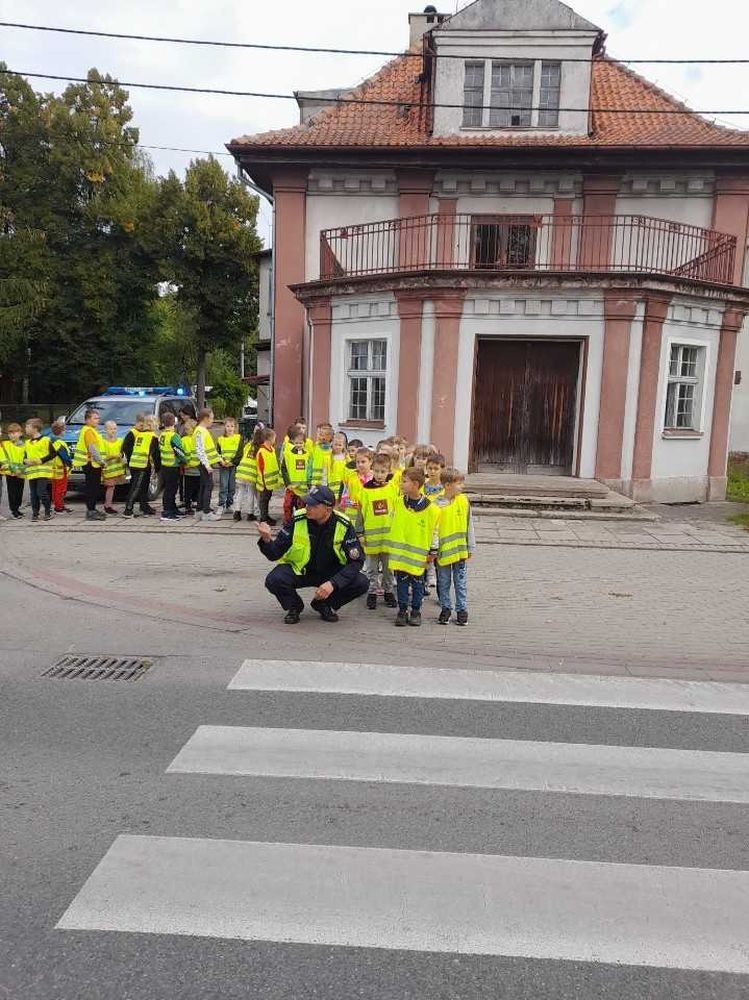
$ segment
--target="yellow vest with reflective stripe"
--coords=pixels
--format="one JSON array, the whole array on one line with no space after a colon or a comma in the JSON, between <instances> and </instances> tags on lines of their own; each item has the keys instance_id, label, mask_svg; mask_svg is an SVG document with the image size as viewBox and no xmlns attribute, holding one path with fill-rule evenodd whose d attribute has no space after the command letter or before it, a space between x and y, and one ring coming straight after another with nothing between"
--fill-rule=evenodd
<instances>
[{"instance_id":1,"label":"yellow vest with reflective stripe","mask_svg":"<svg viewBox=\"0 0 749 1000\"><path fill-rule=\"evenodd\" d=\"M68 466L63 462L61 458L57 457L52 461L52 479L56 481L64 480ZM53 447L58 456L63 449L69 453L66 443L61 439L50 439Z\"/></svg>"},{"instance_id":2,"label":"yellow vest with reflective stripe","mask_svg":"<svg viewBox=\"0 0 749 1000\"><path fill-rule=\"evenodd\" d=\"M220 457L216 448L214 440L209 430L201 425L197 425L194 434L197 448L197 440L202 437L203 445L209 466L216 466L220 464Z\"/></svg>"},{"instance_id":3,"label":"yellow vest with reflective stripe","mask_svg":"<svg viewBox=\"0 0 749 1000\"><path fill-rule=\"evenodd\" d=\"M122 453L123 438L118 438L113 441L106 439L102 440L100 451L103 457L115 459L115 461L109 462L104 466L102 473L102 480L103 482L124 477L126 473L126 467L124 457Z\"/></svg>"},{"instance_id":4,"label":"yellow vest with reflective stripe","mask_svg":"<svg viewBox=\"0 0 749 1000\"><path fill-rule=\"evenodd\" d=\"M234 462L241 443L241 434L236 434L229 436L219 436L218 443L220 450L221 460L228 462Z\"/></svg>"},{"instance_id":5,"label":"yellow vest with reflective stripe","mask_svg":"<svg viewBox=\"0 0 749 1000\"><path fill-rule=\"evenodd\" d=\"M342 490L346 469L346 464L349 456L345 455L336 456L331 454L328 472L328 486L338 499Z\"/></svg>"},{"instance_id":6,"label":"yellow vest with reflective stripe","mask_svg":"<svg viewBox=\"0 0 749 1000\"><path fill-rule=\"evenodd\" d=\"M418 577L425 571L435 529L440 519L440 509L430 502L423 511L415 511L405 506L405 498L400 496L397 501L385 550L388 555L389 568L393 571L401 571Z\"/></svg>"},{"instance_id":7,"label":"yellow vest with reflective stripe","mask_svg":"<svg viewBox=\"0 0 749 1000\"><path fill-rule=\"evenodd\" d=\"M292 542L291 546L278 562L291 566L296 575L301 576L310 561L311 555L311 544L307 517L305 511L299 511L294 514ZM351 523L341 514L334 512L332 516L336 519L334 534L334 550L337 558L342 565L346 565L349 559L342 545Z\"/></svg>"},{"instance_id":8,"label":"yellow vest with reflective stripe","mask_svg":"<svg viewBox=\"0 0 749 1000\"><path fill-rule=\"evenodd\" d=\"M50 444L49 438L40 438L27 440L25 446L25 455L27 459L41 461L49 454ZM26 476L29 480L42 479L52 479L52 462L48 461L36 466L26 466Z\"/></svg>"},{"instance_id":9,"label":"yellow vest with reflective stripe","mask_svg":"<svg viewBox=\"0 0 749 1000\"><path fill-rule=\"evenodd\" d=\"M249 483L253 485L257 484L258 475L257 470L257 460L251 441L245 445L239 465L237 466L236 477L238 481Z\"/></svg>"},{"instance_id":10,"label":"yellow vest with reflective stripe","mask_svg":"<svg viewBox=\"0 0 749 1000\"><path fill-rule=\"evenodd\" d=\"M331 446L323 447L319 445L315 445L312 454L310 481L312 486L319 485L327 485L330 473L331 451Z\"/></svg>"},{"instance_id":11,"label":"yellow vest with reflective stripe","mask_svg":"<svg viewBox=\"0 0 749 1000\"><path fill-rule=\"evenodd\" d=\"M439 534L439 551L437 559L440 565L447 566L467 559L469 555L468 540L470 505L468 499L463 494L459 494L446 506L440 507L441 513L438 530Z\"/></svg>"},{"instance_id":12,"label":"yellow vest with reflective stripe","mask_svg":"<svg viewBox=\"0 0 749 1000\"><path fill-rule=\"evenodd\" d=\"M198 469L200 464L196 452L194 439L193 435L182 435L181 437L183 452L184 450L187 460L186 469Z\"/></svg>"},{"instance_id":13,"label":"yellow vest with reflective stripe","mask_svg":"<svg viewBox=\"0 0 749 1000\"><path fill-rule=\"evenodd\" d=\"M283 460L287 478L287 487L300 497L304 496L309 491L308 462L309 457L305 449L300 452L296 452L292 449L284 449Z\"/></svg>"},{"instance_id":14,"label":"yellow vest with reflective stripe","mask_svg":"<svg viewBox=\"0 0 749 1000\"><path fill-rule=\"evenodd\" d=\"M23 463L25 446L22 440L15 444L9 440L0 443L0 457L2 460L2 474L9 475L19 478L25 477L26 472Z\"/></svg>"},{"instance_id":15,"label":"yellow vest with reflective stripe","mask_svg":"<svg viewBox=\"0 0 749 1000\"><path fill-rule=\"evenodd\" d=\"M100 455L102 454L103 438L96 429L90 426L84 426L79 434L75 448L73 463L73 468L80 468L90 463L94 468L102 468L101 464L95 461L89 454L84 438L87 432L93 432L94 436L94 444Z\"/></svg>"},{"instance_id":16,"label":"yellow vest with reflective stripe","mask_svg":"<svg viewBox=\"0 0 749 1000\"><path fill-rule=\"evenodd\" d=\"M129 463L131 469L142 470L148 466L150 454L151 445L156 436L155 432L149 431L133 431L134 437L134 444L130 458Z\"/></svg>"},{"instance_id":17,"label":"yellow vest with reflective stripe","mask_svg":"<svg viewBox=\"0 0 749 1000\"><path fill-rule=\"evenodd\" d=\"M284 485L279 466L277 456L275 450L263 447L261 450L264 463L264 469L261 474L258 464L258 483L263 490L272 491L281 487Z\"/></svg>"},{"instance_id":18,"label":"yellow vest with reflective stripe","mask_svg":"<svg viewBox=\"0 0 749 1000\"><path fill-rule=\"evenodd\" d=\"M363 486L359 494L359 500L363 531L362 539L365 552L368 556L381 554L385 552L398 494L391 481L383 485L374 487Z\"/></svg>"},{"instance_id":19,"label":"yellow vest with reflective stripe","mask_svg":"<svg viewBox=\"0 0 749 1000\"><path fill-rule=\"evenodd\" d=\"M171 443L174 436L178 436L173 428L168 428L159 434L159 447L162 467L173 468L180 464L178 457Z\"/></svg>"}]
</instances>

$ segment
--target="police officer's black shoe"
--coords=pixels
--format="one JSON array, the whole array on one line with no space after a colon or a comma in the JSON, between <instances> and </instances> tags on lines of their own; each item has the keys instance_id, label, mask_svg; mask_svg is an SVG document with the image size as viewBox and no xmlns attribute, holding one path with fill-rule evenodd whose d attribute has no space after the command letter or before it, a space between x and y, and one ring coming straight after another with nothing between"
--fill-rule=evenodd
<instances>
[{"instance_id":1,"label":"police officer's black shoe","mask_svg":"<svg viewBox=\"0 0 749 1000\"><path fill-rule=\"evenodd\" d=\"M292 609L287 612L284 618L284 623L288 625L293 625L299 623L300 619L300 610L296 609Z\"/></svg>"},{"instance_id":2,"label":"police officer's black shoe","mask_svg":"<svg viewBox=\"0 0 749 1000\"><path fill-rule=\"evenodd\" d=\"M242 515L240 511L236 511L234 514L233 519L236 522L241 522L242 518Z\"/></svg>"},{"instance_id":3,"label":"police officer's black shoe","mask_svg":"<svg viewBox=\"0 0 749 1000\"><path fill-rule=\"evenodd\" d=\"M451 610L446 608L442 608L439 616L437 622L442 625L447 625L449 622L452 614Z\"/></svg>"},{"instance_id":4,"label":"police officer's black shoe","mask_svg":"<svg viewBox=\"0 0 749 1000\"><path fill-rule=\"evenodd\" d=\"M401 609L398 613L395 620L395 625L398 627L403 627L408 625L408 614L407 610Z\"/></svg>"},{"instance_id":5,"label":"police officer's black shoe","mask_svg":"<svg viewBox=\"0 0 749 1000\"><path fill-rule=\"evenodd\" d=\"M456 621L457 625L462 626L467 626L468 622L468 611L457 611Z\"/></svg>"},{"instance_id":6,"label":"police officer's black shoe","mask_svg":"<svg viewBox=\"0 0 749 1000\"><path fill-rule=\"evenodd\" d=\"M318 613L323 621L330 623L335 623L339 621L339 616L330 606L327 602L321 601L315 599L310 602L310 607Z\"/></svg>"},{"instance_id":7,"label":"police officer's black shoe","mask_svg":"<svg viewBox=\"0 0 749 1000\"><path fill-rule=\"evenodd\" d=\"M370 593L367 597L366 606L368 610L375 610L377 606L377 594Z\"/></svg>"},{"instance_id":8,"label":"police officer's black shoe","mask_svg":"<svg viewBox=\"0 0 749 1000\"><path fill-rule=\"evenodd\" d=\"M422 623L422 619L421 612L412 610L410 616L408 623L411 626L420 627Z\"/></svg>"},{"instance_id":9,"label":"police officer's black shoe","mask_svg":"<svg viewBox=\"0 0 749 1000\"><path fill-rule=\"evenodd\" d=\"M393 608L397 607L397 601L394 593L389 592L385 592L383 596L384 601L385 605L389 608Z\"/></svg>"}]
</instances>

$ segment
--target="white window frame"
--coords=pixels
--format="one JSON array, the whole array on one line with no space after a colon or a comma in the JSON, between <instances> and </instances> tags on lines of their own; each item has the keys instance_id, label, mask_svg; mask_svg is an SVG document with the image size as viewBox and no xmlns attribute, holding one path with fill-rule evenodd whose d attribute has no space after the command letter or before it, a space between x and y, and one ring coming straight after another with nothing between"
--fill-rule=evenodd
<instances>
[{"instance_id":1,"label":"white window frame","mask_svg":"<svg viewBox=\"0 0 749 1000\"><path fill-rule=\"evenodd\" d=\"M386 335L369 334L365 337L346 337L343 345L344 355L343 359L345 376L344 387L343 412L345 416L345 423L353 425L370 423L386 425L387 421L389 398L389 377L392 354L391 338ZM351 366L353 344L367 344L368 364L371 358L371 345L375 342L382 342L385 347L385 367L381 369L355 369ZM352 415L352 380L356 378L366 378L368 383L367 396L367 412L365 417ZM374 416L372 406L373 394L371 390L371 382L377 378L382 378L384 385L382 416Z\"/></svg>"},{"instance_id":2,"label":"white window frame","mask_svg":"<svg viewBox=\"0 0 749 1000\"><path fill-rule=\"evenodd\" d=\"M554 64L560 66L559 104L561 108L564 79L564 62L560 59L486 58L477 57L466 58L463 63L463 129L472 130L483 129L493 131L527 131L532 128L547 131L557 131L560 127L558 106L556 125L540 125L539 120L541 112L539 108L540 100L542 71L544 64ZM493 70L494 65L499 63L533 65L533 76L531 125L490 125ZM465 124L466 111L469 106L465 104L465 77L467 64L475 65L484 62L484 84L483 107L481 114L481 124ZM553 109L542 109L546 112Z\"/></svg>"},{"instance_id":3,"label":"white window frame","mask_svg":"<svg viewBox=\"0 0 749 1000\"><path fill-rule=\"evenodd\" d=\"M693 338L673 336L667 339L663 367L663 384L661 411L661 426L662 436L670 438L703 436L706 424L707 387L710 369L710 342ZM696 388L694 407L694 426L690 428L686 427L670 427L666 422L668 403L668 386L673 383L695 384ZM698 359L698 376L693 380L687 377L671 376L670 371L671 354L674 347L697 348L700 353Z\"/></svg>"}]
</instances>

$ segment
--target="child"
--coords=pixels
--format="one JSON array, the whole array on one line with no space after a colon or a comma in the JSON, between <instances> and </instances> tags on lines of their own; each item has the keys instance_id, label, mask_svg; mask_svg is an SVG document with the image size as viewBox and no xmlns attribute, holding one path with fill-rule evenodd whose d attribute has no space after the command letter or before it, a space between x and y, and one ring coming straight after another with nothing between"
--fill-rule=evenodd
<instances>
[{"instance_id":1,"label":"child","mask_svg":"<svg viewBox=\"0 0 749 1000\"><path fill-rule=\"evenodd\" d=\"M261 433L261 444L257 452L258 499L261 521L273 526L278 522L269 516L268 510L273 491L283 486L283 482L275 449L276 439L275 431L271 428L265 428Z\"/></svg>"},{"instance_id":2,"label":"child","mask_svg":"<svg viewBox=\"0 0 749 1000\"><path fill-rule=\"evenodd\" d=\"M439 624L447 625L452 615L451 584L454 585L458 626L468 625L467 582L467 562L475 551L476 543L470 503L463 493L465 482L465 476L454 468L443 469L442 478L445 495L436 501L442 512L438 527L439 547L437 558L437 589L441 610L438 620Z\"/></svg>"},{"instance_id":3,"label":"child","mask_svg":"<svg viewBox=\"0 0 749 1000\"><path fill-rule=\"evenodd\" d=\"M363 441L359 439L353 439L348 442L347 448L348 458L348 468L355 468L356 462L356 456L359 449L364 447Z\"/></svg>"},{"instance_id":4,"label":"child","mask_svg":"<svg viewBox=\"0 0 749 1000\"><path fill-rule=\"evenodd\" d=\"M24 516L20 509L22 504L26 469L24 463L24 444L22 438L22 427L17 423L10 423L7 428L8 439L0 444L2 455L3 473L6 477L6 481L9 507L13 518L18 519Z\"/></svg>"},{"instance_id":5,"label":"child","mask_svg":"<svg viewBox=\"0 0 749 1000\"><path fill-rule=\"evenodd\" d=\"M441 473L445 466L445 458L439 454L431 454L426 457L425 472L426 477L423 492L432 502L436 502L445 494L441 481ZM429 595L436 584L436 574L434 564L428 564L425 579L425 595Z\"/></svg>"},{"instance_id":6,"label":"child","mask_svg":"<svg viewBox=\"0 0 749 1000\"><path fill-rule=\"evenodd\" d=\"M302 499L309 491L309 458L305 445L305 436L303 431L298 425L294 425L288 429L287 442L282 451L281 471L286 488L284 498L283 515L284 523L292 521L294 511L303 507Z\"/></svg>"},{"instance_id":7,"label":"child","mask_svg":"<svg viewBox=\"0 0 749 1000\"><path fill-rule=\"evenodd\" d=\"M340 503L341 509L352 517L360 508L361 488L372 479L372 462L375 454L369 449L363 446L358 449L354 469L347 468L344 481L344 487Z\"/></svg>"},{"instance_id":8,"label":"child","mask_svg":"<svg viewBox=\"0 0 749 1000\"><path fill-rule=\"evenodd\" d=\"M248 521L255 521L256 517L258 474L257 467L257 453L262 443L263 427L259 424L255 429L251 440L245 444L242 450L236 474L236 489L233 520L240 523L244 512Z\"/></svg>"},{"instance_id":9,"label":"child","mask_svg":"<svg viewBox=\"0 0 749 1000\"><path fill-rule=\"evenodd\" d=\"M242 449L242 438L238 431L237 421L231 417L227 417L224 422L224 435L218 437L216 444L220 458L219 481L219 510L229 512L233 506L236 488L236 469Z\"/></svg>"},{"instance_id":10,"label":"child","mask_svg":"<svg viewBox=\"0 0 749 1000\"><path fill-rule=\"evenodd\" d=\"M330 473L330 462L332 450L333 428L330 423L319 423L316 429L316 439L311 458L311 471L310 478L311 486L320 485L327 485Z\"/></svg>"},{"instance_id":11,"label":"child","mask_svg":"<svg viewBox=\"0 0 749 1000\"><path fill-rule=\"evenodd\" d=\"M347 438L344 432L338 432L333 435L328 474L328 487L335 496L338 503L342 492L347 459Z\"/></svg>"},{"instance_id":12,"label":"child","mask_svg":"<svg viewBox=\"0 0 749 1000\"><path fill-rule=\"evenodd\" d=\"M221 513L212 511L211 504L213 485L213 468L219 465L220 459L213 437L210 431L214 421L214 415L212 410L208 408L203 408L198 415L198 423L193 434L195 445L195 450L199 463L200 482L197 509L194 516L196 520L216 521L221 519Z\"/></svg>"},{"instance_id":13,"label":"child","mask_svg":"<svg viewBox=\"0 0 749 1000\"><path fill-rule=\"evenodd\" d=\"M52 475L51 490L53 510L57 513L69 513L73 510L65 506L65 499L69 477L69 471L72 464L72 455L63 437L65 426L65 419L58 419L51 425L50 434L50 440L56 453L56 458L52 466Z\"/></svg>"},{"instance_id":14,"label":"child","mask_svg":"<svg viewBox=\"0 0 749 1000\"><path fill-rule=\"evenodd\" d=\"M402 436L397 436L393 438L393 444L397 454L399 467L403 471L406 467L407 463L406 458L408 450L408 442L406 438Z\"/></svg>"},{"instance_id":15,"label":"child","mask_svg":"<svg viewBox=\"0 0 749 1000\"><path fill-rule=\"evenodd\" d=\"M85 485L86 521L97 521L106 520L107 514L97 510L102 481L102 470L106 462L103 455L103 439L98 430L101 415L95 408L89 408L84 413L84 424L78 436L73 455L73 468L83 470Z\"/></svg>"},{"instance_id":16,"label":"child","mask_svg":"<svg viewBox=\"0 0 749 1000\"><path fill-rule=\"evenodd\" d=\"M167 523L172 523L179 520L179 515L176 500L179 485L181 468L187 464L188 458L183 446L181 437L176 433L176 419L174 414L170 412L165 412L162 417L163 428L158 440L159 446L163 486L162 513L160 520Z\"/></svg>"},{"instance_id":17,"label":"child","mask_svg":"<svg viewBox=\"0 0 749 1000\"><path fill-rule=\"evenodd\" d=\"M135 418L134 428L125 435L122 447L122 453L131 473L130 487L122 517L134 517L134 505L137 500L141 515L153 516L157 512L149 503L149 492L152 468L160 469L160 457L154 418L138 412Z\"/></svg>"},{"instance_id":18,"label":"child","mask_svg":"<svg viewBox=\"0 0 749 1000\"><path fill-rule=\"evenodd\" d=\"M33 418L26 423L25 428L26 441L24 447L24 464L29 487L33 522L39 521L41 507L44 507L44 521L52 520L50 487L52 476L52 465L57 455L48 437L42 437L43 423L39 418Z\"/></svg>"},{"instance_id":19,"label":"child","mask_svg":"<svg viewBox=\"0 0 749 1000\"><path fill-rule=\"evenodd\" d=\"M115 421L107 421L104 426L105 433L103 441L102 454L105 459L105 463L102 473L102 483L105 488L105 499L104 510L106 514L115 515L119 512L113 507L115 487L126 483L126 467L123 452L123 439L118 437L118 428Z\"/></svg>"},{"instance_id":20,"label":"child","mask_svg":"<svg viewBox=\"0 0 749 1000\"><path fill-rule=\"evenodd\" d=\"M376 455L372 463L372 478L361 488L359 526L361 530L364 550L367 558L365 571L369 581L369 590L367 598L367 609L376 610L378 589L381 581L385 605L389 607L396 607L393 577L388 565L387 543L394 509L398 494L390 469L390 459L384 455Z\"/></svg>"},{"instance_id":21,"label":"child","mask_svg":"<svg viewBox=\"0 0 749 1000\"><path fill-rule=\"evenodd\" d=\"M395 573L397 591L398 613L395 622L396 626L420 626L424 584L423 577L428 562L433 561L438 549L438 528L441 510L421 493L424 482L424 472L417 468L409 468L404 471L401 481L401 496L397 499L386 546L390 570Z\"/></svg>"},{"instance_id":22,"label":"child","mask_svg":"<svg viewBox=\"0 0 749 1000\"><path fill-rule=\"evenodd\" d=\"M425 472L427 459L436 451L429 445L420 444L415 446L411 458L411 463L410 467L418 469Z\"/></svg>"},{"instance_id":23,"label":"child","mask_svg":"<svg viewBox=\"0 0 749 1000\"><path fill-rule=\"evenodd\" d=\"M181 439L183 451L186 457L186 461L183 472L184 513L189 516L194 513L198 498L200 487L200 464L195 450L194 433L196 426L196 420L183 414Z\"/></svg>"}]
</instances>

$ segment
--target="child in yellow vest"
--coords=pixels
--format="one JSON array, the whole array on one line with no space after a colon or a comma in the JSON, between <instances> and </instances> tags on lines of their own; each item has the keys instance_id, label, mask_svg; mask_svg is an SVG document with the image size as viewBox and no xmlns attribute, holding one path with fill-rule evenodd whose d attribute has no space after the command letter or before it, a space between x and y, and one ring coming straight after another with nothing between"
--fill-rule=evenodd
<instances>
[{"instance_id":1,"label":"child in yellow vest","mask_svg":"<svg viewBox=\"0 0 749 1000\"><path fill-rule=\"evenodd\" d=\"M389 607L396 607L393 575L388 565L387 543L396 502L398 498L398 488L392 477L389 458L384 455L376 455L372 463L372 478L362 486L360 493L360 506L358 526L362 537L366 560L365 572L369 580L369 590L367 598L367 609L376 610L378 591L382 590L385 604Z\"/></svg>"},{"instance_id":2,"label":"child in yellow vest","mask_svg":"<svg viewBox=\"0 0 749 1000\"><path fill-rule=\"evenodd\" d=\"M311 457L311 485L327 485L329 480L333 435L333 426L329 423L325 422L317 425L315 442Z\"/></svg>"},{"instance_id":3,"label":"child in yellow vest","mask_svg":"<svg viewBox=\"0 0 749 1000\"><path fill-rule=\"evenodd\" d=\"M399 626L420 626L424 587L424 574L428 563L434 561L438 548L438 528L441 510L423 495L424 475L422 469L410 468L403 472L400 485L401 494L396 501L386 547L390 568L395 574L397 594L398 612L395 624Z\"/></svg>"},{"instance_id":4,"label":"child in yellow vest","mask_svg":"<svg viewBox=\"0 0 749 1000\"><path fill-rule=\"evenodd\" d=\"M33 522L39 521L41 508L44 507L44 521L52 520L51 505L51 494L52 466L57 455L48 437L42 437L43 423L39 418L33 418L25 424L24 465L26 469L26 477L29 483L30 498Z\"/></svg>"},{"instance_id":5,"label":"child in yellow vest","mask_svg":"<svg viewBox=\"0 0 749 1000\"><path fill-rule=\"evenodd\" d=\"M20 519L25 515L21 511L26 473L24 462L24 444L22 436L22 427L16 423L10 423L6 429L7 437L5 441L0 442L0 462L2 466L2 474L6 479L9 509L13 518Z\"/></svg>"},{"instance_id":6,"label":"child in yellow vest","mask_svg":"<svg viewBox=\"0 0 749 1000\"><path fill-rule=\"evenodd\" d=\"M340 508L349 515L352 519L357 520L361 497L361 491L364 485L372 479L372 462L375 454L369 449L363 446L357 450L356 459L352 466L349 462L344 475L344 486L340 502Z\"/></svg>"},{"instance_id":7,"label":"child in yellow vest","mask_svg":"<svg viewBox=\"0 0 749 1000\"><path fill-rule=\"evenodd\" d=\"M189 515L194 514L200 488L200 464L195 448L194 433L197 421L193 418L186 415L183 416L181 438L183 450L186 457L186 463L183 469L183 480L184 514Z\"/></svg>"},{"instance_id":8,"label":"child in yellow vest","mask_svg":"<svg viewBox=\"0 0 749 1000\"><path fill-rule=\"evenodd\" d=\"M262 443L263 426L256 426L251 440L243 445L236 473L236 487L233 520L240 523L244 513L248 521L255 521L258 504L257 490L258 484L257 453Z\"/></svg>"},{"instance_id":9,"label":"child in yellow vest","mask_svg":"<svg viewBox=\"0 0 749 1000\"><path fill-rule=\"evenodd\" d=\"M441 609L438 622L446 626L450 620L453 608L450 591L454 587L457 625L464 626L468 625L467 564L476 548L475 534L470 504L464 494L465 476L455 468L445 468L441 474L445 494L436 501L441 510L441 515L438 528L439 544L437 559L437 591Z\"/></svg>"},{"instance_id":10,"label":"child in yellow vest","mask_svg":"<svg viewBox=\"0 0 749 1000\"><path fill-rule=\"evenodd\" d=\"M224 433L216 439L216 445L220 457L219 478L219 511L230 511L233 507L236 488L236 469L240 459L243 444L242 437L239 433L236 420L231 417L227 417L224 422Z\"/></svg>"},{"instance_id":11,"label":"child in yellow vest","mask_svg":"<svg viewBox=\"0 0 749 1000\"><path fill-rule=\"evenodd\" d=\"M426 458L425 469L425 480L423 492L432 502L437 502L444 494L444 489L441 482L441 475L446 463L443 455L437 454L431 454ZM436 584L436 574L434 564L430 564L427 568L425 579L425 596L429 595Z\"/></svg>"},{"instance_id":12,"label":"child in yellow vest","mask_svg":"<svg viewBox=\"0 0 749 1000\"><path fill-rule=\"evenodd\" d=\"M342 493L348 458L347 445L347 438L344 432L336 432L333 437L328 470L328 487L334 494L338 503Z\"/></svg>"},{"instance_id":13,"label":"child in yellow vest","mask_svg":"<svg viewBox=\"0 0 749 1000\"><path fill-rule=\"evenodd\" d=\"M273 492L283 486L283 481L278 460L275 449L276 441L276 435L273 428L265 427L261 433L261 444L257 452L258 492L258 500L260 511L260 521L273 526L277 521L269 516L269 505Z\"/></svg>"},{"instance_id":14,"label":"child in yellow vest","mask_svg":"<svg viewBox=\"0 0 749 1000\"><path fill-rule=\"evenodd\" d=\"M216 521L221 519L221 513L212 509L211 504L214 481L214 469L220 465L220 459L213 436L210 429L214 422L214 412L209 408L204 408L198 414L198 422L193 434L196 455L199 461L200 485L197 506L194 516L196 521Z\"/></svg>"},{"instance_id":15,"label":"child in yellow vest","mask_svg":"<svg viewBox=\"0 0 749 1000\"><path fill-rule=\"evenodd\" d=\"M118 512L113 506L114 494L116 486L124 484L126 480L126 465L123 453L123 439L118 436L118 427L115 421L107 421L104 426L104 433L102 454L105 459L105 464L102 471L102 483L105 489L104 512L115 516Z\"/></svg>"},{"instance_id":16,"label":"child in yellow vest","mask_svg":"<svg viewBox=\"0 0 749 1000\"><path fill-rule=\"evenodd\" d=\"M55 513L71 513L72 509L65 506L65 499L69 477L69 472L73 460L71 451L64 439L65 423L64 419L60 418L52 423L49 436L57 457L53 463L51 488L53 509Z\"/></svg>"},{"instance_id":17,"label":"child in yellow vest","mask_svg":"<svg viewBox=\"0 0 749 1000\"><path fill-rule=\"evenodd\" d=\"M292 522L294 510L300 509L304 506L302 498L309 492L310 471L309 466L310 459L306 448L304 431L298 426L293 424L289 429L287 436L287 442L282 451L281 470L286 490L284 495L283 514L284 523Z\"/></svg>"}]
</instances>

